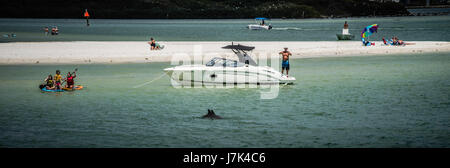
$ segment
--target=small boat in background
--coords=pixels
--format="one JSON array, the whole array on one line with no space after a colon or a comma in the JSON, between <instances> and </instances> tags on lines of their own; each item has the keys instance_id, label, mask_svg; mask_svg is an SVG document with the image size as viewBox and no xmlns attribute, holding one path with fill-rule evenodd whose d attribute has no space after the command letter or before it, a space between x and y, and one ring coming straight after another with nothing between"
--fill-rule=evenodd
<instances>
[{"instance_id":1,"label":"small boat in background","mask_svg":"<svg viewBox=\"0 0 450 168\"><path fill-rule=\"evenodd\" d=\"M257 24L251 24L247 26L248 29L253 30L261 30L263 29L268 30L272 29L272 26L270 24L268 25L265 24L265 20L269 20L266 18L255 18L255 20Z\"/></svg>"},{"instance_id":2,"label":"small boat in background","mask_svg":"<svg viewBox=\"0 0 450 168\"><path fill-rule=\"evenodd\" d=\"M349 31L347 21L344 24L344 28L342 30L342 34L336 34L336 35L339 41L340 40L350 40L354 39L354 35L350 34Z\"/></svg>"}]
</instances>

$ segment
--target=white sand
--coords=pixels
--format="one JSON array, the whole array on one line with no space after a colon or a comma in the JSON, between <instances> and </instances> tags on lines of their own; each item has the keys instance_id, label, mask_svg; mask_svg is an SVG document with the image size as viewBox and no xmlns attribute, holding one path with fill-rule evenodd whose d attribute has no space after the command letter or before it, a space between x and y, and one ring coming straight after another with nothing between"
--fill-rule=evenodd
<instances>
[{"instance_id":1,"label":"white sand","mask_svg":"<svg viewBox=\"0 0 450 168\"><path fill-rule=\"evenodd\" d=\"M231 50L222 49L223 46L231 44L231 42L159 42L165 46L164 50L152 51L149 50L149 46L146 42L108 41L104 42L98 41L90 42L81 41L77 42L29 42L7 43L0 43L0 64L54 64L52 63L65 64L102 63L152 62L162 62L171 61L173 55L181 54L186 54L190 56L194 55L194 50L203 55L208 59L217 56L227 56L229 57L233 55ZM377 41L375 46L363 47L359 41L340 41L292 42L233 42L236 44L249 45L257 47L251 54L254 57L265 54L275 54L283 50L283 47L288 47L293 54L292 58L331 57L357 56L406 54L427 53L450 52L450 42L414 41L407 43L415 43L415 45L397 46L386 46L379 41Z\"/></svg>"}]
</instances>

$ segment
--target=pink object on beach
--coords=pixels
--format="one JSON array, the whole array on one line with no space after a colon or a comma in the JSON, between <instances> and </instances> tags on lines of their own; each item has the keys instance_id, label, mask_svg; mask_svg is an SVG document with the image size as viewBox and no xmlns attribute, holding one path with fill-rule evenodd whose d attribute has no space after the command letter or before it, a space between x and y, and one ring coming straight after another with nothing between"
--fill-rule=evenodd
<instances>
[{"instance_id":1,"label":"pink object on beach","mask_svg":"<svg viewBox=\"0 0 450 168\"><path fill-rule=\"evenodd\" d=\"M373 43L372 41L371 45L375 45L374 41Z\"/></svg>"}]
</instances>

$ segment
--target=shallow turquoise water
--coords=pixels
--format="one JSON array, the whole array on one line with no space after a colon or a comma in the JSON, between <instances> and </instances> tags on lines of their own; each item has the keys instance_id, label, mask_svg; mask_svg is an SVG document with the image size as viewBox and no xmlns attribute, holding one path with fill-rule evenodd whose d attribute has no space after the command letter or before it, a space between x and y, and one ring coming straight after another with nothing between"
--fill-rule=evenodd
<instances>
[{"instance_id":1,"label":"shallow turquoise water","mask_svg":"<svg viewBox=\"0 0 450 168\"><path fill-rule=\"evenodd\" d=\"M108 19L90 19L91 26L86 28L84 19L0 19L0 35L16 33L16 38L10 38L0 37L0 42L29 41L148 41L150 37L154 37L158 40L165 41L336 41L336 34L341 34L344 21L348 21L350 30L349 31L356 36L355 40L360 40L360 34L364 27L373 24L379 24L379 31L371 37L371 40L380 40L383 36L389 38L395 35L404 40L411 41L450 41L450 16L394 17L366 18L330 19L290 19L286 20L276 19L269 21L275 28L269 31L256 31L248 30L246 26L255 22L251 19L179 20L154 20L138 19L134 20ZM44 26L57 26L60 30L60 35L54 36L45 36L43 30Z\"/></svg>"},{"instance_id":2,"label":"shallow turquoise water","mask_svg":"<svg viewBox=\"0 0 450 168\"><path fill-rule=\"evenodd\" d=\"M450 58L447 54L428 54L362 57L299 59L291 60L291 75L297 77L296 85L282 86L277 99L265 100L260 99L261 89L249 88L216 89L200 88L188 88L178 89L171 87L168 76L137 89L132 87L151 80L161 75L163 68L171 66L167 63L129 64L53 65L0 65L0 147L449 147L450 131ZM43 93L36 87L45 76L57 69L66 72L75 68L79 69L77 83L86 86L84 90L74 92L54 93ZM208 108L214 109L217 114L226 119L220 120L207 120L196 118L206 113Z\"/></svg>"}]
</instances>

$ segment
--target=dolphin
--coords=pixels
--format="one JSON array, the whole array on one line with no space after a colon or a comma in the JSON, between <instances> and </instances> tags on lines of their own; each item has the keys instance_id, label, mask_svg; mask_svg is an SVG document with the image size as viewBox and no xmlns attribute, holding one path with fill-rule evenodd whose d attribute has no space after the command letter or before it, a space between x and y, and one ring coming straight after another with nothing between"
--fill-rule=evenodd
<instances>
[{"instance_id":1,"label":"dolphin","mask_svg":"<svg viewBox=\"0 0 450 168\"><path fill-rule=\"evenodd\" d=\"M215 114L213 110L208 109L208 113L207 114L202 116L201 118L208 118L213 120L214 119L224 119L222 117Z\"/></svg>"}]
</instances>

